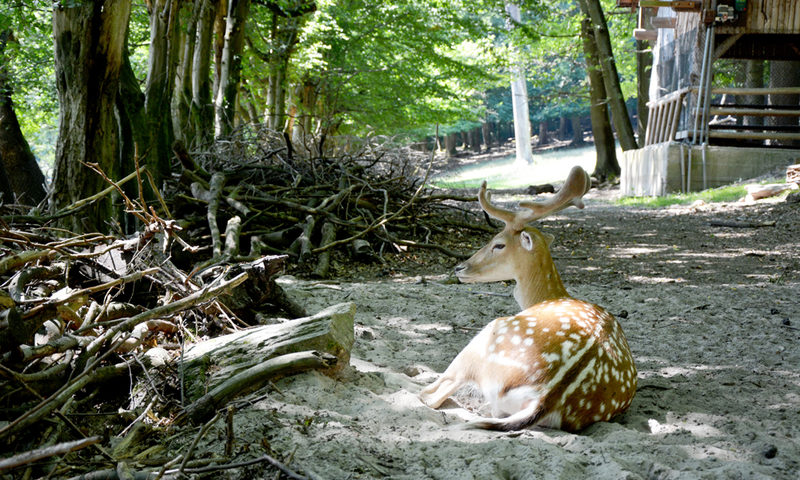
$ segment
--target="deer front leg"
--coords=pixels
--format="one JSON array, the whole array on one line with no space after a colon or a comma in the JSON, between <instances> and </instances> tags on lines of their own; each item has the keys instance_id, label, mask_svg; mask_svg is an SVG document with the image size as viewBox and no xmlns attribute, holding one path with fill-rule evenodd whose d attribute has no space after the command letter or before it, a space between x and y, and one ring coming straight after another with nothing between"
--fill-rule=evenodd
<instances>
[{"instance_id":1,"label":"deer front leg","mask_svg":"<svg viewBox=\"0 0 800 480\"><path fill-rule=\"evenodd\" d=\"M484 328L456 357L438 379L422 390L419 396L422 402L432 408L437 408L452 394L465 384L474 380L475 372L481 365L486 355L488 343L492 336L494 327L496 321L493 321Z\"/></svg>"}]
</instances>

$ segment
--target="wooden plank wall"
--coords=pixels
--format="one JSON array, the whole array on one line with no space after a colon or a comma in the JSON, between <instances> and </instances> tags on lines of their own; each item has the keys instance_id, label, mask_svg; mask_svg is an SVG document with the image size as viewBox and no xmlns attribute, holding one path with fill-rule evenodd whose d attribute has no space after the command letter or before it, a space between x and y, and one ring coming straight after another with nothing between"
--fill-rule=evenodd
<instances>
[{"instance_id":1,"label":"wooden plank wall","mask_svg":"<svg viewBox=\"0 0 800 480\"><path fill-rule=\"evenodd\" d=\"M717 25L717 33L727 34L746 33L787 34L800 34L800 1L796 0L747 0L746 24L739 26Z\"/></svg>"}]
</instances>

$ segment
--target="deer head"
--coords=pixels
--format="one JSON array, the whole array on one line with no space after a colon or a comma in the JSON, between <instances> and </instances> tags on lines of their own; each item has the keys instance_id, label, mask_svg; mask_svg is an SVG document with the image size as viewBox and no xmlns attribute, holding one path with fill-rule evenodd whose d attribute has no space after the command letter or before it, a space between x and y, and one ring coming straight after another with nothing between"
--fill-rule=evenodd
<instances>
[{"instance_id":1,"label":"deer head","mask_svg":"<svg viewBox=\"0 0 800 480\"><path fill-rule=\"evenodd\" d=\"M553 237L531 227L529 223L570 206L583 207L582 197L591 187L589 175L577 165L570 172L562 188L549 199L538 202L528 201L520 202L521 211L506 210L491 203L484 180L478 195L480 205L489 216L504 222L505 228L469 259L455 268L456 276L464 283L516 280L515 297L521 307L525 308L548 298L559 298L565 296L566 292L550 256L549 247Z\"/></svg>"}]
</instances>

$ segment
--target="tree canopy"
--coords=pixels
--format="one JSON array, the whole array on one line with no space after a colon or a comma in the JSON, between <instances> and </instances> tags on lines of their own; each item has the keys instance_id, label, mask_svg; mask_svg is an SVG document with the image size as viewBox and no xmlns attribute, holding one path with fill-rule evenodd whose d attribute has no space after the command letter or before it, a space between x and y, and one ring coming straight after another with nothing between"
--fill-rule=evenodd
<instances>
[{"instance_id":1,"label":"tree canopy","mask_svg":"<svg viewBox=\"0 0 800 480\"><path fill-rule=\"evenodd\" d=\"M476 121L494 118L510 121L507 107L510 94L498 95L507 84L509 59L514 51L523 52L531 93L531 114L534 121L568 116L575 111L588 111L588 96L579 38L579 16L576 2L522 2L522 28L507 30L503 2L332 0L253 1L245 23L245 47L242 52L241 119L259 122L270 116L270 79L283 69L284 111L277 114L283 121L292 108L317 118L327 128L357 135L372 133L389 134L431 131L432 125L454 126L460 121ZM1 7L2 28L12 29L17 40L9 57L15 89L15 100L24 133L40 157L49 158L55 138L58 105L54 77L51 3L40 0L13 0ZM151 27L146 3L132 5L127 46L135 77L141 85L147 80ZM618 51L630 49L630 15L612 15L608 21ZM633 95L636 80L632 56L616 57L625 96ZM179 1L176 17L178 30L188 30L195 2ZM212 65L219 58L220 38L208 54ZM315 104L302 106L303 91L308 98ZM62 9L82 2L62 2ZM216 12L217 36L221 12ZM606 10L611 10L613 2L605 1ZM221 8L226 1L210 2ZM512 43L522 48L515 50L507 48ZM175 51L172 62L182 54Z\"/></svg>"}]
</instances>

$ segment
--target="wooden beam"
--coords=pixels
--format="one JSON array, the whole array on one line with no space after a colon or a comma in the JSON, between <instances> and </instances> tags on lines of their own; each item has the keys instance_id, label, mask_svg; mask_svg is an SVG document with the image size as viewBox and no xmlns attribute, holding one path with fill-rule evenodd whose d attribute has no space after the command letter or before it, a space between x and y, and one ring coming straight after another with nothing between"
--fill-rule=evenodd
<instances>
[{"instance_id":1,"label":"wooden beam","mask_svg":"<svg viewBox=\"0 0 800 480\"><path fill-rule=\"evenodd\" d=\"M701 2L698 0L640 0L639 5L642 7L653 7L651 8L666 7L671 8L676 11L695 11L699 12L701 8Z\"/></svg>"}]
</instances>

